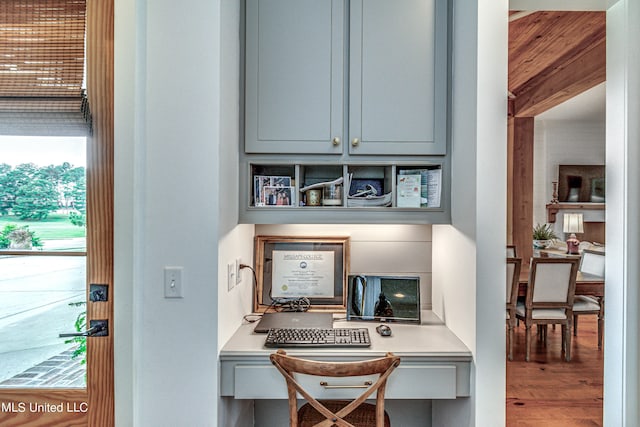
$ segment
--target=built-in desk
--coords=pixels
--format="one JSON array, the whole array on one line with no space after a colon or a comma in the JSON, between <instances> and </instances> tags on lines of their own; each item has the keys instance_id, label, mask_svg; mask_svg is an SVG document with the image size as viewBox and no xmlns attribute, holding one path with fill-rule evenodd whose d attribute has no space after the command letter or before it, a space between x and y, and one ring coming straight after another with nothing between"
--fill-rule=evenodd
<instances>
[{"instance_id":1,"label":"built-in desk","mask_svg":"<svg viewBox=\"0 0 640 427\"><path fill-rule=\"evenodd\" d=\"M470 368L472 357L470 350L431 312L424 312L422 324L390 324L394 334L390 337L382 337L374 330L379 322L360 322L334 321L334 327L368 327L372 343L371 347L363 349L328 348L286 349L287 353L301 357L319 360L350 361L383 356L388 351L401 357L401 364L388 380L386 399L453 399L470 395ZM268 357L274 350L263 347L265 335L253 333L254 324L242 325L223 348L220 355L221 369L221 396L229 396L238 399L287 399L287 392L284 380L279 372L270 364ZM344 398L344 389L317 390L320 398Z\"/></svg>"}]
</instances>

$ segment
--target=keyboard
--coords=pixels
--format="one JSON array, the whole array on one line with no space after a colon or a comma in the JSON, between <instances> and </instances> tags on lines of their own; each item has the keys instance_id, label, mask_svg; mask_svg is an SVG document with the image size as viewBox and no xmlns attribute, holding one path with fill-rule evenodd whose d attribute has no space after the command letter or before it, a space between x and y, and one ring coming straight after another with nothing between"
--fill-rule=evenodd
<instances>
[{"instance_id":1,"label":"keyboard","mask_svg":"<svg viewBox=\"0 0 640 427\"><path fill-rule=\"evenodd\" d=\"M265 341L265 347L352 347L370 347L371 344L368 329L364 328L333 328L329 329L315 328L276 328L268 331Z\"/></svg>"}]
</instances>

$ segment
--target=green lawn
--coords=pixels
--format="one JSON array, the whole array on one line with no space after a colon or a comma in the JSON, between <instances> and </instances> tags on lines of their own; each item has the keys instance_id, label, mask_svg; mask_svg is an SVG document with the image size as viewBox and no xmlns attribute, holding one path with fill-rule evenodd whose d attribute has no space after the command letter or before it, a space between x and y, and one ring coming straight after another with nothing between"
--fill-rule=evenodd
<instances>
[{"instance_id":1,"label":"green lawn","mask_svg":"<svg viewBox=\"0 0 640 427\"><path fill-rule=\"evenodd\" d=\"M85 228L76 226L71 223L68 218L68 214L55 213L49 215L47 219L39 221L27 220L21 220L17 217L11 215L7 216L0 216L0 230L6 225L11 223L19 226L28 225L30 231L34 231L36 236L43 240L65 239L81 237L85 237Z\"/></svg>"}]
</instances>

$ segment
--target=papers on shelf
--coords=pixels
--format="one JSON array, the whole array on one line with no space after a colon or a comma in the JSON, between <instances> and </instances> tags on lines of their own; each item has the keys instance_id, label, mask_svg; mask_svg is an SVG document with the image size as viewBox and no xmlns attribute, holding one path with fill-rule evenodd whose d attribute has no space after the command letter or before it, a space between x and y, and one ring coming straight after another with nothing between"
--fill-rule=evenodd
<instances>
[{"instance_id":1,"label":"papers on shelf","mask_svg":"<svg viewBox=\"0 0 640 427\"><path fill-rule=\"evenodd\" d=\"M435 168L433 169L412 169L400 170L399 173L398 180L402 176L420 174L421 177L420 182L420 207L440 207L441 199L442 175L442 168Z\"/></svg>"},{"instance_id":2,"label":"papers on shelf","mask_svg":"<svg viewBox=\"0 0 640 427\"><path fill-rule=\"evenodd\" d=\"M397 176L397 207L404 207L419 208L421 204L421 174L412 175L402 174Z\"/></svg>"}]
</instances>

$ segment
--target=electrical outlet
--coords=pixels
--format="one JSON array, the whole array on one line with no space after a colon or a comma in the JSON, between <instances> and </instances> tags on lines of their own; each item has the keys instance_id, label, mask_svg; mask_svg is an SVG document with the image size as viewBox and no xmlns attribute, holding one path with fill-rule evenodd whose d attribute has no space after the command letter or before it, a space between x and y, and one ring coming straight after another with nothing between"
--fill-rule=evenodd
<instances>
[{"instance_id":1,"label":"electrical outlet","mask_svg":"<svg viewBox=\"0 0 640 427\"><path fill-rule=\"evenodd\" d=\"M242 277L240 268L241 260L240 258L236 258L235 263L235 285L238 286L242 281Z\"/></svg>"},{"instance_id":2,"label":"electrical outlet","mask_svg":"<svg viewBox=\"0 0 640 427\"><path fill-rule=\"evenodd\" d=\"M228 291L231 291L235 285L236 281L235 276L235 262L232 262L227 264L227 277Z\"/></svg>"}]
</instances>

